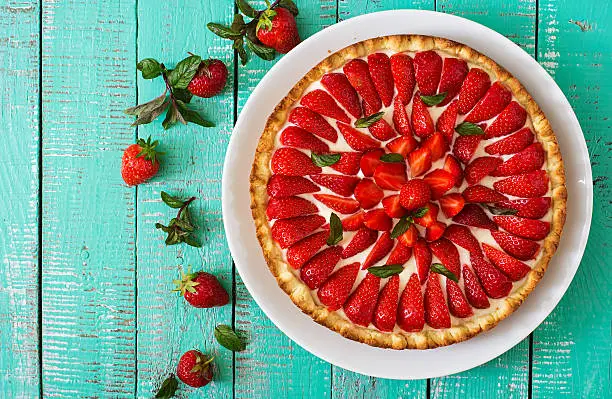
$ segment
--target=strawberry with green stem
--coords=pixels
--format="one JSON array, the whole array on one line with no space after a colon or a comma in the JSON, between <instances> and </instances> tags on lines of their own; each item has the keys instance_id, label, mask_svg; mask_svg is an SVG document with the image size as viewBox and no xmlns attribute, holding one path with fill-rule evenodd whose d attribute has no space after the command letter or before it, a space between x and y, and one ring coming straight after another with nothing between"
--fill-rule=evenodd
<instances>
[{"instance_id":1,"label":"strawberry with green stem","mask_svg":"<svg viewBox=\"0 0 612 399\"><path fill-rule=\"evenodd\" d=\"M166 245L174 245L180 243L185 243L188 245L195 247L201 247L201 244L192 237L196 227L192 222L190 212L188 207L197 197L191 197L184 201L170 195L162 190L161 195L162 201L172 208L179 209L176 217L171 219L168 226L158 223L154 224L156 228L161 230L168 234L165 241Z\"/></svg>"},{"instance_id":2,"label":"strawberry with green stem","mask_svg":"<svg viewBox=\"0 0 612 399\"><path fill-rule=\"evenodd\" d=\"M136 143L129 146L124 152L122 159L122 163L121 172L123 180L130 186L137 185L143 183L156 175L159 169L160 165L159 161L157 157L164 153L155 150L159 143L156 139L153 143L150 136L146 141L143 139L138 139Z\"/></svg>"},{"instance_id":3,"label":"strawberry with green stem","mask_svg":"<svg viewBox=\"0 0 612 399\"><path fill-rule=\"evenodd\" d=\"M177 286L173 291L179 292L185 299L188 303L197 308L208 308L218 306L223 306L229 303L229 296L227 292L221 285L215 276L209 273L201 271L192 273L189 266L187 273L181 272L181 278L172 281Z\"/></svg>"}]
</instances>

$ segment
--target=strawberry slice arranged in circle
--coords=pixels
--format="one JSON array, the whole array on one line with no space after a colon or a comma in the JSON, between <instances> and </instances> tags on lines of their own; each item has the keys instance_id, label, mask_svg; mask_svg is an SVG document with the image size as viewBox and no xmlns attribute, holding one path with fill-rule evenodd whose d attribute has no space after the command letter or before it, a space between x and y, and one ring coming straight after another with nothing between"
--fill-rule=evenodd
<instances>
[{"instance_id":1,"label":"strawberry slice arranged in circle","mask_svg":"<svg viewBox=\"0 0 612 399\"><path fill-rule=\"evenodd\" d=\"M429 173L424 176L423 181L429 185L431 192L431 197L434 201L441 197L454 186L455 182L455 177L449 172L442 169L436 169Z\"/></svg>"},{"instance_id":2,"label":"strawberry slice arranged in circle","mask_svg":"<svg viewBox=\"0 0 612 399\"><path fill-rule=\"evenodd\" d=\"M288 117L289 122L294 124L317 136L335 143L338 137L336 130L330 125L324 117L308 108L304 107L297 107L292 109Z\"/></svg>"},{"instance_id":3,"label":"strawberry slice arranged in circle","mask_svg":"<svg viewBox=\"0 0 612 399\"><path fill-rule=\"evenodd\" d=\"M384 198L384 193L371 179L365 178L359 182L355 188L354 193L355 198L363 209L367 209L371 208L375 206Z\"/></svg>"},{"instance_id":4,"label":"strawberry slice arranged in circle","mask_svg":"<svg viewBox=\"0 0 612 399\"><path fill-rule=\"evenodd\" d=\"M443 196L439 199L439 203L443 213L447 218L451 218L458 214L462 210L465 205L465 200L460 193L451 193Z\"/></svg>"},{"instance_id":5,"label":"strawberry slice arranged in circle","mask_svg":"<svg viewBox=\"0 0 612 399\"><path fill-rule=\"evenodd\" d=\"M362 114L359 98L357 93L345 75L341 73L328 73L323 76L320 81L323 87L355 118L360 118Z\"/></svg>"},{"instance_id":6,"label":"strawberry slice arranged in circle","mask_svg":"<svg viewBox=\"0 0 612 399\"><path fill-rule=\"evenodd\" d=\"M392 190L398 190L407 182L406 171L406 165L404 161L399 163L383 163L377 166L374 173L374 180L381 189Z\"/></svg>"},{"instance_id":7,"label":"strawberry slice arranged in circle","mask_svg":"<svg viewBox=\"0 0 612 399\"><path fill-rule=\"evenodd\" d=\"M485 177L491 174L497 167L503 163L502 159L495 157L485 156L474 159L471 163L467 165L464 171L465 180L467 181L469 185L473 185L478 183Z\"/></svg>"},{"instance_id":8,"label":"strawberry slice arranged in circle","mask_svg":"<svg viewBox=\"0 0 612 399\"><path fill-rule=\"evenodd\" d=\"M516 131L525 125L527 115L526 110L515 101L511 101L503 110L490 126L485 131L485 138L488 139L496 137L504 136Z\"/></svg>"},{"instance_id":9,"label":"strawberry slice arranged in circle","mask_svg":"<svg viewBox=\"0 0 612 399\"><path fill-rule=\"evenodd\" d=\"M391 69L395 85L398 91L397 96L404 105L410 102L416 84L413 61L411 57L402 53L396 53L390 57Z\"/></svg>"},{"instance_id":10,"label":"strawberry slice arranged in circle","mask_svg":"<svg viewBox=\"0 0 612 399\"><path fill-rule=\"evenodd\" d=\"M448 302L448 306L451 314L456 317L465 318L473 315L473 311L471 307L466 298L462 292L458 284L451 280L447 279L446 282L446 289Z\"/></svg>"},{"instance_id":11,"label":"strawberry slice arranged in circle","mask_svg":"<svg viewBox=\"0 0 612 399\"><path fill-rule=\"evenodd\" d=\"M438 118L436 122L436 130L442 133L446 139L448 143L451 143L454 133L457 119L458 111L458 102L459 101L455 100L446 108Z\"/></svg>"},{"instance_id":12,"label":"strawberry slice arranged in circle","mask_svg":"<svg viewBox=\"0 0 612 399\"><path fill-rule=\"evenodd\" d=\"M482 139L482 137L478 135L471 136L460 136L456 138L453 147L453 153L456 158L465 164L466 164L470 161Z\"/></svg>"},{"instance_id":13,"label":"strawberry slice arranged in circle","mask_svg":"<svg viewBox=\"0 0 612 399\"><path fill-rule=\"evenodd\" d=\"M440 221L435 221L434 223L426 227L425 236L426 241L431 242L440 239L443 235L447 226L446 224Z\"/></svg>"},{"instance_id":14,"label":"strawberry slice arranged in circle","mask_svg":"<svg viewBox=\"0 0 612 399\"><path fill-rule=\"evenodd\" d=\"M470 259L471 264L475 272L485 291L490 298L501 298L507 296L510 292L512 288L512 282L499 270L488 262L483 258L477 255L471 254Z\"/></svg>"},{"instance_id":15,"label":"strawberry slice arranged in circle","mask_svg":"<svg viewBox=\"0 0 612 399\"><path fill-rule=\"evenodd\" d=\"M343 66L343 71L351 84L357 92L368 104L375 112L379 111L382 107L382 103L371 77L368 64L367 62L361 59L352 59Z\"/></svg>"},{"instance_id":16,"label":"strawberry slice arranged in circle","mask_svg":"<svg viewBox=\"0 0 612 399\"><path fill-rule=\"evenodd\" d=\"M548 186L549 180L545 170L538 170L533 172L509 177L494 183L494 189L501 193L526 198L540 197L544 195L548 192Z\"/></svg>"},{"instance_id":17,"label":"strawberry slice arranged in circle","mask_svg":"<svg viewBox=\"0 0 612 399\"><path fill-rule=\"evenodd\" d=\"M350 296L344 304L344 311L348 319L352 321L353 323L367 327L372 320L377 302L380 285L380 278L368 272L365 277Z\"/></svg>"},{"instance_id":18,"label":"strawberry slice arranged in circle","mask_svg":"<svg viewBox=\"0 0 612 399\"><path fill-rule=\"evenodd\" d=\"M413 217L414 223L424 227L428 227L433 225L437 220L438 215L439 211L439 207L434 203L429 203L424 206L428 209L424 216L420 217Z\"/></svg>"},{"instance_id":19,"label":"strawberry slice arranged in circle","mask_svg":"<svg viewBox=\"0 0 612 399\"><path fill-rule=\"evenodd\" d=\"M433 255L435 255L445 267L459 278L460 278L461 267L459 253L456 247L452 242L445 238L439 238L441 239L428 243L429 247Z\"/></svg>"},{"instance_id":20,"label":"strawberry slice arranged in circle","mask_svg":"<svg viewBox=\"0 0 612 399\"><path fill-rule=\"evenodd\" d=\"M391 230L393 224L391 218L385 213L384 209L375 209L367 212L364 216L364 225L372 230L383 231L387 232L387 231Z\"/></svg>"},{"instance_id":21,"label":"strawberry slice arranged in circle","mask_svg":"<svg viewBox=\"0 0 612 399\"><path fill-rule=\"evenodd\" d=\"M413 273L409 279L401 295L399 302L397 314L397 323L400 328L408 332L417 332L423 329L425 322L425 312L422 294L418 276Z\"/></svg>"},{"instance_id":22,"label":"strawberry slice arranged in circle","mask_svg":"<svg viewBox=\"0 0 612 399\"><path fill-rule=\"evenodd\" d=\"M468 73L460 89L458 101L458 110L460 115L467 114L472 109L485 94L492 84L488 73L478 68L472 68Z\"/></svg>"},{"instance_id":23,"label":"strawberry slice arranged in circle","mask_svg":"<svg viewBox=\"0 0 612 399\"><path fill-rule=\"evenodd\" d=\"M484 96L466 117L464 121L468 122L475 123L485 121L499 114L510 102L512 98L512 93L499 82L493 83Z\"/></svg>"},{"instance_id":24,"label":"strawberry slice arranged in circle","mask_svg":"<svg viewBox=\"0 0 612 399\"><path fill-rule=\"evenodd\" d=\"M380 159L381 156L384 155L384 150L380 149L376 149L366 153L361 157L360 164L360 168L365 177L372 177L377 166L383 163Z\"/></svg>"},{"instance_id":25,"label":"strawberry slice arranged in circle","mask_svg":"<svg viewBox=\"0 0 612 399\"><path fill-rule=\"evenodd\" d=\"M518 153L528 147L534 141L534 135L528 127L526 127L509 136L488 145L484 148L486 153L493 155L505 155Z\"/></svg>"},{"instance_id":26,"label":"strawberry slice arranged in circle","mask_svg":"<svg viewBox=\"0 0 612 399\"><path fill-rule=\"evenodd\" d=\"M399 284L400 280L398 275L393 275L387 282L380 292L377 303L375 308L372 322L376 328L382 331L392 331L396 323L396 319L399 296Z\"/></svg>"},{"instance_id":27,"label":"strawberry slice arranged in circle","mask_svg":"<svg viewBox=\"0 0 612 399\"><path fill-rule=\"evenodd\" d=\"M313 203L303 198L293 196L295 197L274 198L270 199L266 211L269 220L278 219L286 219L298 216L302 216L317 213L318 209Z\"/></svg>"},{"instance_id":28,"label":"strawberry slice arranged in circle","mask_svg":"<svg viewBox=\"0 0 612 399\"><path fill-rule=\"evenodd\" d=\"M531 219L514 216L494 216L493 219L496 224L505 230L520 237L521 237L533 240L542 240L550 233L550 223L538 220Z\"/></svg>"},{"instance_id":29,"label":"strawberry slice arranged in circle","mask_svg":"<svg viewBox=\"0 0 612 399\"><path fill-rule=\"evenodd\" d=\"M281 144L292 147L310 150L319 153L324 153L329 152L329 146L309 132L297 126L289 126L281 132L280 139Z\"/></svg>"},{"instance_id":30,"label":"strawberry slice arranged in circle","mask_svg":"<svg viewBox=\"0 0 612 399\"><path fill-rule=\"evenodd\" d=\"M452 242L457 245L479 256L482 256L482 251L478 241L467 227L460 225L455 224L451 224L445 229L444 237Z\"/></svg>"},{"instance_id":31,"label":"strawberry slice arranged in circle","mask_svg":"<svg viewBox=\"0 0 612 399\"><path fill-rule=\"evenodd\" d=\"M551 205L551 197L538 197L540 198L535 198L501 201L495 204L495 206L500 208L517 210L518 211L515 216L535 219L539 219L545 216L549 210Z\"/></svg>"},{"instance_id":32,"label":"strawberry slice arranged in circle","mask_svg":"<svg viewBox=\"0 0 612 399\"><path fill-rule=\"evenodd\" d=\"M339 213L344 214L352 214L359 210L360 206L359 202L351 198L342 197L329 194L313 194L314 198L329 208Z\"/></svg>"},{"instance_id":33,"label":"strawberry slice arranged in circle","mask_svg":"<svg viewBox=\"0 0 612 399\"><path fill-rule=\"evenodd\" d=\"M398 96L394 101L393 111L393 115L392 117L394 126L398 133L403 136L412 136L412 127L406 110L405 105L401 99Z\"/></svg>"},{"instance_id":34,"label":"strawberry slice arranged in circle","mask_svg":"<svg viewBox=\"0 0 612 399\"><path fill-rule=\"evenodd\" d=\"M412 255L412 248L405 246L398 241L393 249L390 254L387 260L387 264L399 264L403 265L409 260Z\"/></svg>"},{"instance_id":35,"label":"strawberry slice arranged in circle","mask_svg":"<svg viewBox=\"0 0 612 399\"><path fill-rule=\"evenodd\" d=\"M347 197L353 195L354 190L360 179L354 176L348 176L336 174L319 174L317 175L311 175L310 177L313 181L321 186L325 187L329 189L335 193Z\"/></svg>"},{"instance_id":36,"label":"strawberry slice arranged in circle","mask_svg":"<svg viewBox=\"0 0 612 399\"><path fill-rule=\"evenodd\" d=\"M271 163L271 168L274 174L289 176L303 176L321 173L321 168L313 164L312 160L304 153L296 149L288 147L281 147L276 150L272 156Z\"/></svg>"},{"instance_id":37,"label":"strawberry slice arranged in circle","mask_svg":"<svg viewBox=\"0 0 612 399\"><path fill-rule=\"evenodd\" d=\"M408 157L408 161L410 168L410 172L412 177L416 177L421 175L430 169L432 165L432 157L431 152L428 148L422 147L411 152Z\"/></svg>"},{"instance_id":38,"label":"strawberry slice arranged in circle","mask_svg":"<svg viewBox=\"0 0 612 399\"><path fill-rule=\"evenodd\" d=\"M390 238L390 232L384 232L378 239L370 252L366 258L362 265L362 269L366 269L374 265L383 258L390 252L393 247L394 240Z\"/></svg>"},{"instance_id":39,"label":"strawberry slice arranged in circle","mask_svg":"<svg viewBox=\"0 0 612 399\"><path fill-rule=\"evenodd\" d=\"M320 191L320 188L304 177L295 176L272 175L268 182L267 189L268 195L273 198L277 198L288 197L300 194L311 193Z\"/></svg>"},{"instance_id":40,"label":"strawberry slice arranged in circle","mask_svg":"<svg viewBox=\"0 0 612 399\"><path fill-rule=\"evenodd\" d=\"M320 250L325 244L329 234L327 231L321 231L304 238L291 246L287 251L286 257L289 264L296 269L300 268ZM338 254L338 261L340 258L340 251Z\"/></svg>"},{"instance_id":41,"label":"strawberry slice arranged in circle","mask_svg":"<svg viewBox=\"0 0 612 399\"><path fill-rule=\"evenodd\" d=\"M392 196L385 197L382 201L382 205L387 215L392 218L400 218L406 214L407 210L402 207L399 200L399 195L390 195Z\"/></svg>"},{"instance_id":42,"label":"strawberry slice arranged in circle","mask_svg":"<svg viewBox=\"0 0 612 399\"><path fill-rule=\"evenodd\" d=\"M332 274L321 286L317 292L317 296L323 305L327 306L328 310L331 311L337 310L341 308L347 299L355 281L360 268L359 262L355 262L341 268Z\"/></svg>"},{"instance_id":43,"label":"strawberry slice arranged in circle","mask_svg":"<svg viewBox=\"0 0 612 399\"><path fill-rule=\"evenodd\" d=\"M453 217L453 221L460 224L469 226L482 228L491 230L495 231L499 229L497 226L486 214L481 207L475 204L466 204L460 213Z\"/></svg>"},{"instance_id":44,"label":"strawberry slice arranged in circle","mask_svg":"<svg viewBox=\"0 0 612 399\"><path fill-rule=\"evenodd\" d=\"M401 187L399 200L402 207L409 211L416 210L426 205L431 200L431 190L428 184L422 179L412 179L406 183Z\"/></svg>"},{"instance_id":45,"label":"strawberry slice arranged in circle","mask_svg":"<svg viewBox=\"0 0 612 399\"><path fill-rule=\"evenodd\" d=\"M452 174L455 178L455 187L460 187L463 181L464 175L463 169L456 158L452 155L448 154L445 159L443 169L447 171Z\"/></svg>"},{"instance_id":46,"label":"strawberry slice arranged in circle","mask_svg":"<svg viewBox=\"0 0 612 399\"><path fill-rule=\"evenodd\" d=\"M398 135L397 134L391 125L383 118L373 123L368 127L369 132L377 139L382 141L386 141ZM376 113L364 100L362 104L365 116L370 116Z\"/></svg>"},{"instance_id":47,"label":"strawberry slice arranged in circle","mask_svg":"<svg viewBox=\"0 0 612 399\"><path fill-rule=\"evenodd\" d=\"M440 93L447 92L446 96L442 102L437 106L443 106L451 102L460 91L462 84L468 73L468 67L466 62L456 58L448 57L444 59L441 77L438 92Z\"/></svg>"},{"instance_id":48,"label":"strawberry slice arranged in circle","mask_svg":"<svg viewBox=\"0 0 612 399\"><path fill-rule=\"evenodd\" d=\"M376 53L368 55L367 60L371 77L375 87L385 107L387 107L391 105L394 93L394 83L389 56L383 53Z\"/></svg>"},{"instance_id":49,"label":"strawberry slice arranged in circle","mask_svg":"<svg viewBox=\"0 0 612 399\"><path fill-rule=\"evenodd\" d=\"M342 109L338 105L332 97L325 91L320 89L316 89L304 95L300 101L300 104L321 115L329 117L345 123L350 123L350 119Z\"/></svg>"},{"instance_id":50,"label":"strawberry slice arranged in circle","mask_svg":"<svg viewBox=\"0 0 612 399\"><path fill-rule=\"evenodd\" d=\"M446 328L450 328L451 322L449 310L440 285L439 276L437 273L430 273L427 282L424 299L425 319L428 325L437 329Z\"/></svg>"},{"instance_id":51,"label":"strawberry slice arranged in circle","mask_svg":"<svg viewBox=\"0 0 612 399\"><path fill-rule=\"evenodd\" d=\"M360 229L360 228L364 226L364 218L365 214L362 210L356 213L343 219L342 221L343 231L356 231Z\"/></svg>"},{"instance_id":52,"label":"strawberry slice arranged in circle","mask_svg":"<svg viewBox=\"0 0 612 399\"><path fill-rule=\"evenodd\" d=\"M499 231L497 232L491 232L492 236L502 249L510 255L520 260L529 260L535 258L540 246L538 243L509 233Z\"/></svg>"},{"instance_id":53,"label":"strawberry slice arranged in circle","mask_svg":"<svg viewBox=\"0 0 612 399\"><path fill-rule=\"evenodd\" d=\"M362 157L362 154L358 152L343 152L339 161L331 166L331 168L343 174L348 175L355 175L359 172L360 168L360 161Z\"/></svg>"},{"instance_id":54,"label":"strawberry slice arranged in circle","mask_svg":"<svg viewBox=\"0 0 612 399\"><path fill-rule=\"evenodd\" d=\"M411 152L417 148L418 144L412 135L407 136L401 136L393 140L386 144L386 148L393 153L399 154L406 158Z\"/></svg>"},{"instance_id":55,"label":"strawberry slice arranged in circle","mask_svg":"<svg viewBox=\"0 0 612 399\"><path fill-rule=\"evenodd\" d=\"M353 128L350 126L341 122L337 122L337 125L346 142L353 150L357 151L362 152L375 149L380 148L380 142L374 139L362 132Z\"/></svg>"},{"instance_id":56,"label":"strawberry slice arranged in circle","mask_svg":"<svg viewBox=\"0 0 612 399\"><path fill-rule=\"evenodd\" d=\"M411 118L412 128L414 132L418 137L425 138L429 136L434 133L434 126L433 121L426 105L421 99L419 91L417 92L413 98L413 102Z\"/></svg>"},{"instance_id":57,"label":"strawberry slice arranged in circle","mask_svg":"<svg viewBox=\"0 0 612 399\"><path fill-rule=\"evenodd\" d=\"M514 155L506 161L499 165L497 167L491 174L493 176L509 176L526 173L540 169L543 165L545 160L545 153L540 143L533 143L520 152Z\"/></svg>"},{"instance_id":58,"label":"strawberry slice arranged in circle","mask_svg":"<svg viewBox=\"0 0 612 399\"><path fill-rule=\"evenodd\" d=\"M494 248L484 243L483 244L483 249L485 254L488 259L512 281L519 281L532 270L529 266L505 253Z\"/></svg>"},{"instance_id":59,"label":"strawberry slice arranged in circle","mask_svg":"<svg viewBox=\"0 0 612 399\"><path fill-rule=\"evenodd\" d=\"M407 247L413 247L416 243L418 239L419 235L418 231L414 225L415 224L411 224L407 230L401 235L398 237L398 241L403 245Z\"/></svg>"},{"instance_id":60,"label":"strawberry slice arranged in circle","mask_svg":"<svg viewBox=\"0 0 612 399\"><path fill-rule=\"evenodd\" d=\"M357 254L362 252L376 242L378 236L378 232L370 229L366 227L361 227L357 232L349 243L344 249L342 253L342 258L345 259L349 258Z\"/></svg>"},{"instance_id":61,"label":"strawberry slice arranged in circle","mask_svg":"<svg viewBox=\"0 0 612 399\"><path fill-rule=\"evenodd\" d=\"M436 132L431 135L422 143L422 147L428 148L432 155L432 162L434 162L441 158L449 149L448 143L445 137L439 132Z\"/></svg>"},{"instance_id":62,"label":"strawberry slice arranged in circle","mask_svg":"<svg viewBox=\"0 0 612 399\"><path fill-rule=\"evenodd\" d=\"M419 280L422 284L426 282L430 267L432 263L432 255L427 243L422 239L420 237L412 248L415 259Z\"/></svg>"},{"instance_id":63,"label":"strawberry slice arranged in circle","mask_svg":"<svg viewBox=\"0 0 612 399\"><path fill-rule=\"evenodd\" d=\"M443 64L442 58L434 50L428 50L430 51L417 52L414 58L415 76L418 87L422 94L427 95L432 95L436 93L441 76Z\"/></svg>"},{"instance_id":64,"label":"strawberry slice arranged in circle","mask_svg":"<svg viewBox=\"0 0 612 399\"><path fill-rule=\"evenodd\" d=\"M316 289L320 287L330 275L341 258L342 247L334 246L325 249L314 256L304 264L300 271L300 277L305 284L311 289Z\"/></svg>"},{"instance_id":65,"label":"strawberry slice arranged in circle","mask_svg":"<svg viewBox=\"0 0 612 399\"><path fill-rule=\"evenodd\" d=\"M310 215L306 216L302 216L286 219L277 220L271 227L271 234L274 240L278 242L281 248L287 248L313 232L325 223L325 218L319 215Z\"/></svg>"},{"instance_id":66,"label":"strawberry slice arranged in circle","mask_svg":"<svg viewBox=\"0 0 612 399\"><path fill-rule=\"evenodd\" d=\"M474 308L481 309L487 309L490 305L489 301L485 292L473 271L465 264L462 269L463 270L464 286L465 294L468 301Z\"/></svg>"},{"instance_id":67,"label":"strawberry slice arranged in circle","mask_svg":"<svg viewBox=\"0 0 612 399\"><path fill-rule=\"evenodd\" d=\"M506 200L508 198L503 195L490 188L480 185L473 185L475 186L470 186L465 189L462 194L466 202L477 203L489 203Z\"/></svg>"}]
</instances>

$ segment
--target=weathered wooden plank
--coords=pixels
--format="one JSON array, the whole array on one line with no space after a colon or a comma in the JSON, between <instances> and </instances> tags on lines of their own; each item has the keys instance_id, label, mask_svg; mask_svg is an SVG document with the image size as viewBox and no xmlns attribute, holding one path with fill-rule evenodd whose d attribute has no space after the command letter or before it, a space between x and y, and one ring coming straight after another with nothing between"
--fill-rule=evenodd
<instances>
[{"instance_id":1,"label":"weathered wooden plank","mask_svg":"<svg viewBox=\"0 0 612 399\"><path fill-rule=\"evenodd\" d=\"M563 397L574 398L605 397L610 391L610 326L612 303L610 292L611 270L607 263L610 251L608 242L612 227L612 217L609 201L612 191L609 181L612 165L611 150L612 124L610 120L612 113L612 100L609 95L612 83L607 77L612 73L612 33L609 22L612 18L612 4L591 0L573 3L547 0L539 2L538 56L541 63L555 79L571 103L581 124L590 153L594 184L594 210L590 238L580 267L572 284L557 308L534 333L532 398L550 398Z\"/></svg>"},{"instance_id":2,"label":"weathered wooden plank","mask_svg":"<svg viewBox=\"0 0 612 399\"><path fill-rule=\"evenodd\" d=\"M44 397L104 397L125 398L134 396L135 376L134 213L134 191L123 184L119 172L122 150L133 141L133 130L121 110L135 102L135 1L92 0L87 2L71 0L61 1L43 1L43 134L42 138L43 172L42 320L43 372Z\"/></svg>"},{"instance_id":3,"label":"weathered wooden plank","mask_svg":"<svg viewBox=\"0 0 612 399\"><path fill-rule=\"evenodd\" d=\"M183 352L195 348L215 356L215 380L200 391L181 385L182 397L231 397L233 388L232 353L218 345L212 335L216 324L232 324L232 304L220 308L198 309L191 307L176 293L171 291L180 269L204 270L215 274L231 296L232 288L232 263L225 239L221 214L221 185L222 167L233 119L232 73L222 94L211 99L193 99L191 104L218 125L214 128L204 128L196 125L176 126L164 132L160 120L139 128L138 135L145 138L150 135L160 140L166 152L160 174L152 183L138 186L137 219L137 310L138 345L137 353L137 397L149 398L167 374L175 371L178 359ZM189 50L206 58L218 58L226 64L231 72L233 68L233 54L231 42L218 38L206 30L205 23L209 21L231 22L234 5L229 1L221 3L213 0L202 2L157 0L138 3L138 58L153 57L172 66L186 56ZM168 247L164 243L164 234L153 227L156 222L166 223L177 213L160 201L161 190L187 197L196 195L197 199L190 207L194 220L199 226L200 249L189 247L184 244ZM138 77L138 102L148 101L163 92L162 80L146 81Z\"/></svg>"},{"instance_id":4,"label":"weathered wooden plank","mask_svg":"<svg viewBox=\"0 0 612 399\"><path fill-rule=\"evenodd\" d=\"M39 164L38 160L39 142L39 48L40 42L38 1L9 1L0 7L0 98L0 125L4 127L3 138L0 142L0 184L6 193L0 197L0 390L7 398L32 398L39 394L38 305L38 250Z\"/></svg>"},{"instance_id":5,"label":"weathered wooden plank","mask_svg":"<svg viewBox=\"0 0 612 399\"><path fill-rule=\"evenodd\" d=\"M237 328L246 332L251 337L248 349L236 355L236 365L235 398L301 398L329 397L331 385L330 377L331 365L310 354L293 342L275 327L256 304L237 274L236 283L236 295L235 322ZM331 0L298 1L300 12L297 21L301 37L305 38L336 22L336 0ZM239 107L243 106L251 92L273 63L254 58L244 67L238 66L238 87L237 98ZM263 9L265 5L264 1L250 2L259 9Z\"/></svg>"}]
</instances>

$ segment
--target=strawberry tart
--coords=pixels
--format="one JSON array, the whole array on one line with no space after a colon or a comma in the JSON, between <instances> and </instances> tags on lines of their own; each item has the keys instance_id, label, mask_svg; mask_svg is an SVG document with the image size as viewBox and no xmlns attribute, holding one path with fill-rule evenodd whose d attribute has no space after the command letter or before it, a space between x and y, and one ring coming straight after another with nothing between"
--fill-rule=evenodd
<instances>
[{"instance_id":1,"label":"strawberry tart","mask_svg":"<svg viewBox=\"0 0 612 399\"><path fill-rule=\"evenodd\" d=\"M281 101L270 116L258 144L250 180L252 213L265 259L278 284L301 310L319 323L351 339L375 346L396 349L427 349L463 341L489 329L516 310L541 279L559 243L566 212L566 194L564 168L556 138L544 114L519 82L499 65L465 45L434 37L401 34L362 41L332 54L308 72Z\"/></svg>"}]
</instances>

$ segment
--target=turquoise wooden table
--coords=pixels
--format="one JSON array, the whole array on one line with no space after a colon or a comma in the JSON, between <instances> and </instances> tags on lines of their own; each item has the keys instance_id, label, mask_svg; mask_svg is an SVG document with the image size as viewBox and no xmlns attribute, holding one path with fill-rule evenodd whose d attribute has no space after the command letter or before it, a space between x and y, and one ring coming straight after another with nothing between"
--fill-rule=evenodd
<instances>
[{"instance_id":1,"label":"turquoise wooden table","mask_svg":"<svg viewBox=\"0 0 612 399\"><path fill-rule=\"evenodd\" d=\"M253 398L287 397L382 398L602 398L610 393L611 312L608 234L612 234L611 191L612 87L612 4L597 0L299 0L298 26L303 37L358 14L402 7L435 10L475 20L506 35L542 64L568 97L581 123L591 156L595 190L594 215L590 238L580 269L560 305L531 336L502 356L476 369L443 378L406 382L370 378L335 367L305 352L274 327L250 296L234 269L223 231L220 196L222 163L232 126L246 99L271 64L256 58L241 67L228 41L218 38L204 28L207 21L230 24L235 5L229 0L5 0L0 6L0 120L3 132L0 142L0 181L4 194L0 198L0 393L2 398L106 398L151 397L183 351L195 347L216 355L216 380L202 390L181 389L180 397ZM160 121L134 130L122 109L152 98L161 91L161 83L141 80L134 67L138 59L152 57L174 63L189 51L223 60L230 69L229 85L219 98L194 101L203 113L217 122L217 128L205 129L191 124L163 131ZM179 266L212 269L233 296L232 306L196 311L170 291ZM201 249L182 246L167 247L153 223L169 219L169 210L159 199L160 190L199 197L192 208L203 229ZM159 178L133 189L123 185L119 171L121 152L138 137L158 137L167 153ZM211 332L218 323L232 324L248 336L248 349L235 355L216 344Z\"/></svg>"}]
</instances>

